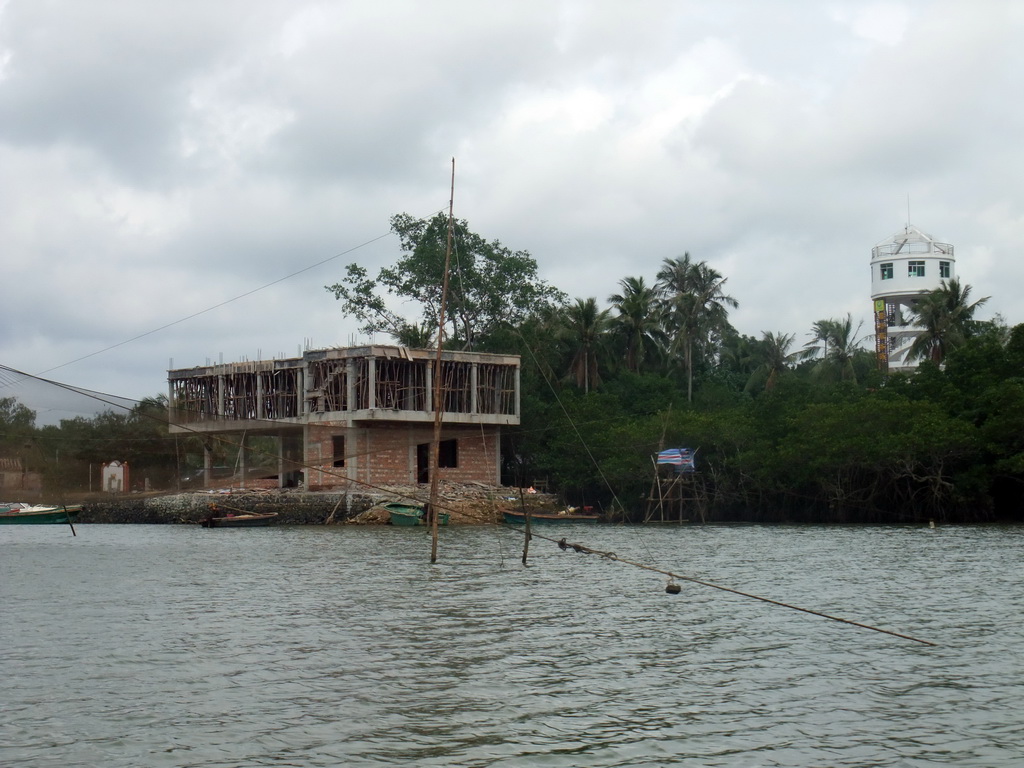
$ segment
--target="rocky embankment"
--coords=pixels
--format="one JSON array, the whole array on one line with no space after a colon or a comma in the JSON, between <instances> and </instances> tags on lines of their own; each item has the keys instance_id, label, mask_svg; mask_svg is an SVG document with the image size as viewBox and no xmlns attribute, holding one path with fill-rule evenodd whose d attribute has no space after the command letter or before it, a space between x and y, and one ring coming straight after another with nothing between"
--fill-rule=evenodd
<instances>
[{"instance_id":1,"label":"rocky embankment","mask_svg":"<svg viewBox=\"0 0 1024 768\"><path fill-rule=\"evenodd\" d=\"M148 524L198 524L211 514L210 505L216 505L224 513L277 512L279 524L387 524L389 514L378 506L382 503L400 501L420 503L427 500L430 491L423 486L393 486L389 488L355 492L305 492L291 489L268 491L199 492L147 497L120 496L85 502L76 523ZM468 484L443 484L439 490L438 507L449 513L451 524L497 523L502 521L502 510L521 508L519 489ZM523 495L523 501L533 511L557 510L557 500L549 494Z\"/></svg>"}]
</instances>

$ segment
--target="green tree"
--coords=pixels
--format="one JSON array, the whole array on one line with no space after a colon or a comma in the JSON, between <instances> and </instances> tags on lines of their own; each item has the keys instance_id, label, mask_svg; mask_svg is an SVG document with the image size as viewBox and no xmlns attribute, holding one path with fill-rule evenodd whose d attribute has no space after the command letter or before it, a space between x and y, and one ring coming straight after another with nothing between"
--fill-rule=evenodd
<instances>
[{"instance_id":1,"label":"green tree","mask_svg":"<svg viewBox=\"0 0 1024 768\"><path fill-rule=\"evenodd\" d=\"M853 326L852 315L848 313L845 319L819 320L812 325L812 340L806 344L801 356L808 359L817 357L820 343L821 356L813 369L815 376L826 380L857 381L855 361L864 350L858 338L863 323Z\"/></svg>"},{"instance_id":2,"label":"green tree","mask_svg":"<svg viewBox=\"0 0 1024 768\"><path fill-rule=\"evenodd\" d=\"M791 334L763 332L762 338L755 348L753 355L758 364L748 380L745 390L763 389L767 391L774 389L780 376L792 367L800 355L800 352L789 352L796 336Z\"/></svg>"},{"instance_id":3,"label":"green tree","mask_svg":"<svg viewBox=\"0 0 1024 768\"><path fill-rule=\"evenodd\" d=\"M571 355L569 374L579 388L588 393L594 388L600 385L599 359L605 351L609 321L609 310L599 310L595 297L584 299L577 299L575 303L565 308L562 315L562 337Z\"/></svg>"},{"instance_id":4,"label":"green tree","mask_svg":"<svg viewBox=\"0 0 1024 768\"><path fill-rule=\"evenodd\" d=\"M370 278L366 269L356 264L348 265L342 282L326 287L342 304L343 313L360 321L362 331L368 333L385 332L397 339L403 338L412 324L435 329L439 324L449 225L447 216L439 214L429 219L418 219L403 213L392 217L391 229L399 238L402 255L395 265L380 269L376 278ZM503 326L516 325L544 306L564 302L565 296L539 278L536 262L527 251L512 251L496 240L490 242L470 231L466 220L454 221L447 305L445 309L447 336L455 344L468 349ZM419 317L412 323L389 307L384 298L389 295L418 306Z\"/></svg>"},{"instance_id":5,"label":"green tree","mask_svg":"<svg viewBox=\"0 0 1024 768\"><path fill-rule=\"evenodd\" d=\"M688 252L681 257L665 260L657 275L657 285L663 305L670 352L682 359L686 377L688 403L693 400L693 375L696 356L710 357L713 352L714 342L722 337L728 327L728 307L738 307L736 299L724 293L725 278L705 262L693 262Z\"/></svg>"},{"instance_id":6,"label":"green tree","mask_svg":"<svg viewBox=\"0 0 1024 768\"><path fill-rule=\"evenodd\" d=\"M0 444L19 446L33 433L35 426L36 412L26 406L13 397L2 397L0 401Z\"/></svg>"},{"instance_id":7,"label":"green tree","mask_svg":"<svg viewBox=\"0 0 1024 768\"><path fill-rule=\"evenodd\" d=\"M49 476L60 475L64 482L87 488L91 474L101 465L115 460L129 463L133 486L148 479L153 487L170 487L177 471L178 459L175 440L168 433L167 397L161 394L140 400L128 411L105 410L92 417L79 417L61 420L59 428L47 428L41 432L41 442L45 444L46 465Z\"/></svg>"},{"instance_id":8,"label":"green tree","mask_svg":"<svg viewBox=\"0 0 1024 768\"><path fill-rule=\"evenodd\" d=\"M13 397L2 397L0 401L0 457L21 460L23 469L28 469L31 463L30 458L35 452L30 450L37 433L35 424L36 412L23 404Z\"/></svg>"},{"instance_id":9,"label":"green tree","mask_svg":"<svg viewBox=\"0 0 1024 768\"><path fill-rule=\"evenodd\" d=\"M821 319L812 324L812 329L810 334L812 338L804 345L804 349L800 354L801 359L807 360L818 358L825 359L828 355L828 349L829 341L833 334L833 328L837 322L835 319Z\"/></svg>"},{"instance_id":10,"label":"green tree","mask_svg":"<svg viewBox=\"0 0 1024 768\"><path fill-rule=\"evenodd\" d=\"M917 300L912 309L915 326L922 328L922 332L916 337L908 353L909 359L929 359L940 365L951 350L961 346L974 332L974 312L986 302L989 296L970 303L971 285L963 285L956 279L941 282L940 287Z\"/></svg>"},{"instance_id":11,"label":"green tree","mask_svg":"<svg viewBox=\"0 0 1024 768\"><path fill-rule=\"evenodd\" d=\"M617 314L611 320L612 333L622 342L626 369L635 373L639 372L643 364L664 337L658 312L658 293L654 288L647 285L642 277L628 277L620 280L621 293L614 294L608 299Z\"/></svg>"},{"instance_id":12,"label":"green tree","mask_svg":"<svg viewBox=\"0 0 1024 768\"><path fill-rule=\"evenodd\" d=\"M417 349L428 349L432 347L434 338L437 329L425 323L406 323L402 325L398 331L393 334L393 337L398 344L405 347Z\"/></svg>"}]
</instances>

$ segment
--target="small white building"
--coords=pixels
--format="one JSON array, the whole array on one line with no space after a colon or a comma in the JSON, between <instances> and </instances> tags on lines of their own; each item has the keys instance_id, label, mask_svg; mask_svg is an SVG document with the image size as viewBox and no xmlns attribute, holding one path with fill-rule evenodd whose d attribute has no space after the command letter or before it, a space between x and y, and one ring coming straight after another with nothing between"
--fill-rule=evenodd
<instances>
[{"instance_id":1,"label":"small white building","mask_svg":"<svg viewBox=\"0 0 1024 768\"><path fill-rule=\"evenodd\" d=\"M882 372L907 372L915 370L919 361L907 359L908 351L921 330L913 325L911 310L914 303L920 296L940 288L943 282L956 278L954 251L952 244L938 242L930 235L909 224L905 229L873 247L871 254L871 282L877 358Z\"/></svg>"},{"instance_id":2,"label":"small white building","mask_svg":"<svg viewBox=\"0 0 1024 768\"><path fill-rule=\"evenodd\" d=\"M101 469L101 490L111 493L123 493L129 491L129 466L127 462L123 463L116 461L102 464Z\"/></svg>"}]
</instances>

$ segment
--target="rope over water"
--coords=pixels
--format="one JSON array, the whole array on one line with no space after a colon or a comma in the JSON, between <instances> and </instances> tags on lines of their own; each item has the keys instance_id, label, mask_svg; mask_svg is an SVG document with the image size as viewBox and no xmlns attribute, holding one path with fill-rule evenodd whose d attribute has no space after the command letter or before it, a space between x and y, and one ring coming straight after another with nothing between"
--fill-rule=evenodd
<instances>
[{"instance_id":1,"label":"rope over water","mask_svg":"<svg viewBox=\"0 0 1024 768\"><path fill-rule=\"evenodd\" d=\"M565 552L569 549L582 554L595 554L606 559L623 563L668 577L670 587L674 587L673 579L685 581L838 622L934 647L939 644L908 635L820 612L694 578L619 557L613 552L607 552L568 542L565 538L559 540L530 531L528 525L522 560L526 564L529 541L535 537L555 543ZM53 385L61 389L83 395L115 407L129 410L126 406L108 399L112 396L48 379L0 364L0 371L7 371L24 377ZM361 487L383 491L389 490L368 482L348 480ZM144 413L145 418L165 424L170 422ZM198 431L183 425L177 425L190 434L199 434ZM313 468L303 462L291 461L292 465ZM77 536L69 514L68 522L73 534ZM505 523L506 527L516 530L524 529ZM226 438L213 437L221 442L230 443ZM673 595L677 592L673 589L666 589ZM445 505L437 504L438 508L446 509ZM432 562L437 558L435 553Z\"/></svg>"},{"instance_id":2,"label":"rope over water","mask_svg":"<svg viewBox=\"0 0 1024 768\"><path fill-rule=\"evenodd\" d=\"M615 553L594 549L581 544L567 542L566 538L557 540L534 533L534 537L544 538L555 543L563 551L571 550L576 553L597 555L604 558L667 576L670 586L674 586L674 580L684 581L711 588L838 622L908 640L936 648L937 643L908 635L787 603L692 577L683 575L619 557ZM677 590L666 589L671 594L677 594Z\"/></svg>"}]
</instances>

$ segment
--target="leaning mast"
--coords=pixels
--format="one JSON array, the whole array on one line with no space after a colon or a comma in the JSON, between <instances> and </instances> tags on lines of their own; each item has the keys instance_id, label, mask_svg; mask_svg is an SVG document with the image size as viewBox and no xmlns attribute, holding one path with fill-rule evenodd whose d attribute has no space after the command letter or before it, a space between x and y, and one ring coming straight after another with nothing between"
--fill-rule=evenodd
<instances>
[{"instance_id":1,"label":"leaning mast","mask_svg":"<svg viewBox=\"0 0 1024 768\"><path fill-rule=\"evenodd\" d=\"M437 503L439 479L439 449L443 410L442 389L442 355L445 321L445 313L449 282L449 274L453 237L453 215L455 160L453 156L448 221L447 243L444 267L437 342L437 353L433 373L434 431L431 447L430 467L431 465L429 506L432 535L431 564L436 563L438 546L438 516Z\"/></svg>"}]
</instances>

